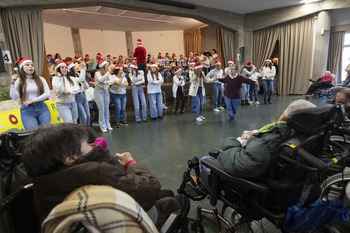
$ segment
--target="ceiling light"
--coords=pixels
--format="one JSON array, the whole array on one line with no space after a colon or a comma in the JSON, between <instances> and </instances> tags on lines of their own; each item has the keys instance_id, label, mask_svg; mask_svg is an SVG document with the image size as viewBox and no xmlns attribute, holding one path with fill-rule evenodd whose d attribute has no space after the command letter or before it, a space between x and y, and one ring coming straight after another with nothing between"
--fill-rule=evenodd
<instances>
[{"instance_id":1,"label":"ceiling light","mask_svg":"<svg viewBox=\"0 0 350 233\"><path fill-rule=\"evenodd\" d=\"M309 3L319 2L323 0L300 0L300 3L308 4Z\"/></svg>"}]
</instances>

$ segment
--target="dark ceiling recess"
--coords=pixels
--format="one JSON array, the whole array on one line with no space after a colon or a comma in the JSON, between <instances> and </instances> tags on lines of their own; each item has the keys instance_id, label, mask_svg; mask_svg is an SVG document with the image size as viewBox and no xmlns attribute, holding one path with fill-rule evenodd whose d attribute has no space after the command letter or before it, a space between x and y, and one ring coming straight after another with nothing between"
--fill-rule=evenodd
<instances>
[{"instance_id":1,"label":"dark ceiling recess","mask_svg":"<svg viewBox=\"0 0 350 233\"><path fill-rule=\"evenodd\" d=\"M171 1L157 0L140 0L142 1L154 3L164 5L177 7L181 8L192 9L196 9L196 5L184 3Z\"/></svg>"}]
</instances>

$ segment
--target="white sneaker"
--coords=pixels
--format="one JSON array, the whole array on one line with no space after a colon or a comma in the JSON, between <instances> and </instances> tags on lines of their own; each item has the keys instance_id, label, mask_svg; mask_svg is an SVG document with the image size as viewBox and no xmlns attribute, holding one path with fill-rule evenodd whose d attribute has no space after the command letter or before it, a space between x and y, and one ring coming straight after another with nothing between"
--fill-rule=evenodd
<instances>
[{"instance_id":1,"label":"white sneaker","mask_svg":"<svg viewBox=\"0 0 350 233\"><path fill-rule=\"evenodd\" d=\"M207 119L202 115L199 117L203 120Z\"/></svg>"},{"instance_id":2,"label":"white sneaker","mask_svg":"<svg viewBox=\"0 0 350 233\"><path fill-rule=\"evenodd\" d=\"M108 132L107 129L103 129L101 130L103 133L107 133Z\"/></svg>"},{"instance_id":3,"label":"white sneaker","mask_svg":"<svg viewBox=\"0 0 350 233\"><path fill-rule=\"evenodd\" d=\"M220 106L219 109L220 110L224 110L224 107Z\"/></svg>"},{"instance_id":4,"label":"white sneaker","mask_svg":"<svg viewBox=\"0 0 350 233\"><path fill-rule=\"evenodd\" d=\"M196 120L196 121L201 122L203 121L201 117L197 117Z\"/></svg>"},{"instance_id":5,"label":"white sneaker","mask_svg":"<svg viewBox=\"0 0 350 233\"><path fill-rule=\"evenodd\" d=\"M163 109L168 109L168 107L164 105L163 104Z\"/></svg>"},{"instance_id":6,"label":"white sneaker","mask_svg":"<svg viewBox=\"0 0 350 233\"><path fill-rule=\"evenodd\" d=\"M254 102L257 104L255 105L260 105L259 101Z\"/></svg>"},{"instance_id":7,"label":"white sneaker","mask_svg":"<svg viewBox=\"0 0 350 233\"><path fill-rule=\"evenodd\" d=\"M113 128L111 127L106 128L109 130L107 131L113 131Z\"/></svg>"},{"instance_id":8,"label":"white sneaker","mask_svg":"<svg viewBox=\"0 0 350 233\"><path fill-rule=\"evenodd\" d=\"M212 110L215 112L220 112L220 110L216 108L217 109Z\"/></svg>"}]
</instances>

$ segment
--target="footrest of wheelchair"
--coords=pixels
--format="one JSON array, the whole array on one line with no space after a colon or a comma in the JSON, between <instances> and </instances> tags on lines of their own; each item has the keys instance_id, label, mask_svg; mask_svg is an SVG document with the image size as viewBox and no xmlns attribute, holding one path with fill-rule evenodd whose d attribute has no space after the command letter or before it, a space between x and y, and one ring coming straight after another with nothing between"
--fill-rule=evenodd
<instances>
[{"instance_id":1,"label":"footrest of wheelchair","mask_svg":"<svg viewBox=\"0 0 350 233\"><path fill-rule=\"evenodd\" d=\"M191 184L187 183L184 189L185 195L189 197L191 199L195 198L200 197L207 194L208 193L203 192L201 189L193 187Z\"/></svg>"}]
</instances>

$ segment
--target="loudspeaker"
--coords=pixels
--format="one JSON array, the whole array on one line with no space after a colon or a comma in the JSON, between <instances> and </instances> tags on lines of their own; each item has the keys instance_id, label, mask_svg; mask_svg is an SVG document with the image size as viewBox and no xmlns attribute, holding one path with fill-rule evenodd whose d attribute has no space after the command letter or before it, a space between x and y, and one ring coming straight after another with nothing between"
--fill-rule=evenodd
<instances>
[{"instance_id":1,"label":"loudspeaker","mask_svg":"<svg viewBox=\"0 0 350 233\"><path fill-rule=\"evenodd\" d=\"M2 56L1 44L0 46L0 72L6 72L5 68L4 59L3 54Z\"/></svg>"},{"instance_id":2,"label":"loudspeaker","mask_svg":"<svg viewBox=\"0 0 350 233\"><path fill-rule=\"evenodd\" d=\"M240 47L239 52L241 55L241 61L240 59L242 65L243 64L245 63L245 47Z\"/></svg>"}]
</instances>

